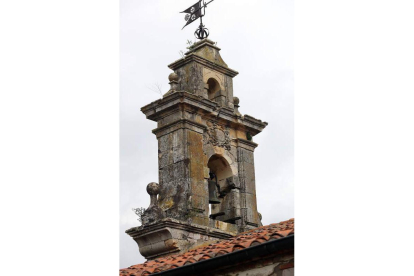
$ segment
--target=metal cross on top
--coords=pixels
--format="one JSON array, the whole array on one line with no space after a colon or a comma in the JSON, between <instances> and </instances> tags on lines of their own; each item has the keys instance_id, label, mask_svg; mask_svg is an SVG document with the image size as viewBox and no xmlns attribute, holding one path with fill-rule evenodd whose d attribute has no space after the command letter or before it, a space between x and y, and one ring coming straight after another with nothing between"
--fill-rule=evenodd
<instances>
[{"instance_id":1,"label":"metal cross on top","mask_svg":"<svg viewBox=\"0 0 414 276\"><path fill-rule=\"evenodd\" d=\"M182 12L180 13L186 13L185 18L186 22L187 22L185 26L182 29L199 18L200 18L200 24L198 28L194 33L196 38L201 39L207 38L209 36L209 32L207 28L204 27L202 20L202 18L205 14L205 9L209 3L213 2L214 0L207 2L206 4L204 0L202 0L198 1L198 2Z\"/></svg>"}]
</instances>

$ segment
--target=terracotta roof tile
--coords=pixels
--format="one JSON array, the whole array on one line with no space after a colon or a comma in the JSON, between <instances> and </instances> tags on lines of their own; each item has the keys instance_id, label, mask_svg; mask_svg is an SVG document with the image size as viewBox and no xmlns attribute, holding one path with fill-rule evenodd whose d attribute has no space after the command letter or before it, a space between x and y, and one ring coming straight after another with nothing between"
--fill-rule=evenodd
<instances>
[{"instance_id":1,"label":"terracotta roof tile","mask_svg":"<svg viewBox=\"0 0 414 276\"><path fill-rule=\"evenodd\" d=\"M120 270L120 276L144 276L164 271L208 259L227 254L232 252L261 244L270 240L278 239L284 237L294 234L294 219L290 219L290 220L259 227L240 234L230 239L218 241L209 245L188 251L179 255L175 255L166 257L161 257L144 263L131 266Z\"/></svg>"}]
</instances>

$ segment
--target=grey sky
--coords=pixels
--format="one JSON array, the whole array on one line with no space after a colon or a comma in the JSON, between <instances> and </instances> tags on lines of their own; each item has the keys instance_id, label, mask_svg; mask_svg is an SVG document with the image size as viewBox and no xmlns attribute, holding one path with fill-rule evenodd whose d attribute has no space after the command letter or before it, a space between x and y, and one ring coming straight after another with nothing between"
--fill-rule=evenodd
<instances>
[{"instance_id":1,"label":"grey sky","mask_svg":"<svg viewBox=\"0 0 414 276\"><path fill-rule=\"evenodd\" d=\"M240 112L268 122L268 127L253 140L260 145L255 151L256 180L258 209L263 215L263 223L268 224L291 218L293 214L293 1L285 0L236 1L216 0L207 7L204 23L210 31L210 39L219 43L222 57L229 67L239 72L234 81L234 95L240 98ZM193 35L198 21L181 30L185 23L183 14L178 13L194 4L197 0L155 0L149 1L121 0L120 42L120 219L120 268L146 261L139 253L137 244L124 231L139 224L132 208L149 206L149 196L146 192L146 185L150 182L158 182L157 141L151 130L156 128L156 123L146 119L139 108L161 97L148 88L159 82L164 93L169 90L168 75L172 72L167 65L180 58L180 51L186 51L186 40L195 40Z\"/></svg>"}]
</instances>

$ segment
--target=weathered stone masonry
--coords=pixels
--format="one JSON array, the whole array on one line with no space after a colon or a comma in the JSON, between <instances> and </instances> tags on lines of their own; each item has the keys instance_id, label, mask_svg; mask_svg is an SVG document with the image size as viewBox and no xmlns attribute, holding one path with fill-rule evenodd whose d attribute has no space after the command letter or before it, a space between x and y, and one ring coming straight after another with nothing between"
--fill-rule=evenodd
<instances>
[{"instance_id":1,"label":"weathered stone masonry","mask_svg":"<svg viewBox=\"0 0 414 276\"><path fill-rule=\"evenodd\" d=\"M148 119L157 122L157 128L153 130L158 140L159 176L159 184L153 182L147 190L151 197L151 204L142 217L143 225L126 231L138 244L142 255L149 259L182 251L215 239L224 239L261 225L256 199L254 159L254 149L258 146L251 139L266 127L267 123L247 115L242 116L239 111L239 99L233 96L233 79L238 73L228 67L219 54L220 49L210 40L202 40L194 45L184 58L168 65L174 72L169 77L171 88L161 99L147 105L141 109Z\"/></svg>"}]
</instances>

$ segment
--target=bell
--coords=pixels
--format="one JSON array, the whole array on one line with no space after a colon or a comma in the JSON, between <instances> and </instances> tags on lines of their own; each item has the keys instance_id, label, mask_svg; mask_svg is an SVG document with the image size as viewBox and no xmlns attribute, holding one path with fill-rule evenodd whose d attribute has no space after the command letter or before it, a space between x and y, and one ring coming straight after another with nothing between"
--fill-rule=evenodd
<instances>
[{"instance_id":1,"label":"bell","mask_svg":"<svg viewBox=\"0 0 414 276\"><path fill-rule=\"evenodd\" d=\"M208 180L209 198L209 203L212 204L217 204L221 203L220 199L217 196L217 191L216 182L212 180Z\"/></svg>"}]
</instances>

